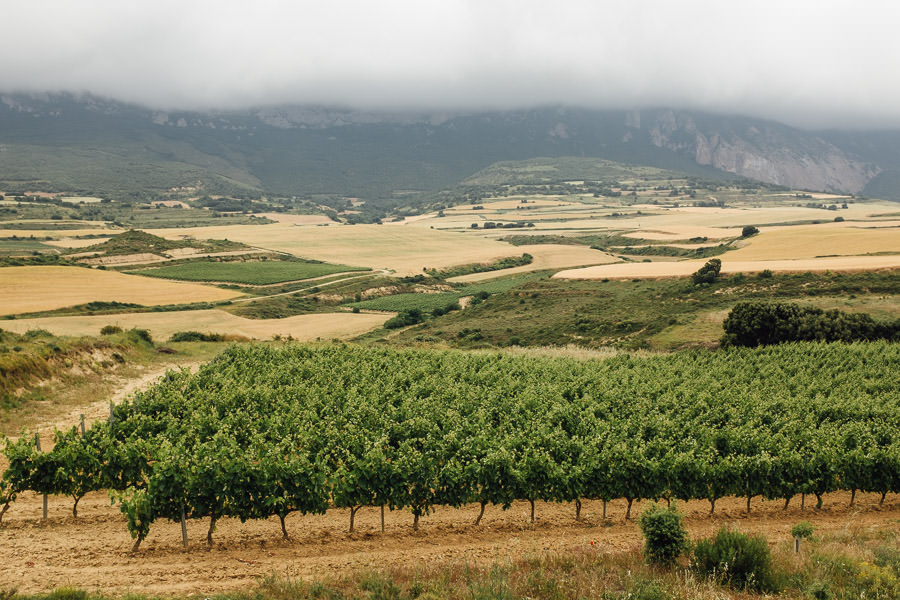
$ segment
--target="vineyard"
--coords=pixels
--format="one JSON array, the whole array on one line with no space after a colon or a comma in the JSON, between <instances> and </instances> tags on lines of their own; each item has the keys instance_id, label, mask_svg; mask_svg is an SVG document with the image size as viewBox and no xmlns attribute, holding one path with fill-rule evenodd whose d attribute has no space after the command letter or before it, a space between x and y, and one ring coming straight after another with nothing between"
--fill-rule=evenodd
<instances>
[{"instance_id":1,"label":"vineyard","mask_svg":"<svg viewBox=\"0 0 900 600\"><path fill-rule=\"evenodd\" d=\"M30 435L6 444L9 465L0 484L3 513L23 490L70 496L75 504L87 492L108 488L121 506L137 548L155 520L210 519L208 539L211 543L218 518L263 519L278 515L286 537L285 517L291 513L322 513L330 506L350 508L350 530L357 510L364 505L411 511L414 526L435 507L477 503L507 508L515 501L529 501L533 520L536 501L574 502L578 519L581 500L625 499L628 513L634 500L663 498L708 501L712 512L719 497L744 496L749 511L753 497L802 501L838 490L874 492L884 495L900 491L900 354L896 343L877 342L861 344L791 344L761 349L686 352L641 358L627 355L591 361L448 351L390 350L338 345L242 346L229 349L194 374L172 371L158 385L115 408L109 419L82 431L57 432L53 450L41 452Z\"/></svg>"}]
</instances>

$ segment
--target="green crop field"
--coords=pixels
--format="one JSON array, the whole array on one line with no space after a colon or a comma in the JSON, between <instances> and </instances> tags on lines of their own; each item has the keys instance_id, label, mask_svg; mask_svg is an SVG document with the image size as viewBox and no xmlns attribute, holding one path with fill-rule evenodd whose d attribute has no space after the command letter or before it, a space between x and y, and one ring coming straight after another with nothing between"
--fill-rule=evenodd
<instances>
[{"instance_id":1,"label":"green crop field","mask_svg":"<svg viewBox=\"0 0 900 600\"><path fill-rule=\"evenodd\" d=\"M363 309L399 312L416 309L429 312L439 308L444 308L448 305L454 303L461 297L468 294L456 292L430 294L422 293L408 293L385 296L350 304L350 306Z\"/></svg>"},{"instance_id":2,"label":"green crop field","mask_svg":"<svg viewBox=\"0 0 900 600\"><path fill-rule=\"evenodd\" d=\"M132 271L129 273L153 277L191 281L224 282L253 285L265 285L312 278L346 271L367 271L365 268L317 262L299 261L226 262L198 261L176 265Z\"/></svg>"}]
</instances>

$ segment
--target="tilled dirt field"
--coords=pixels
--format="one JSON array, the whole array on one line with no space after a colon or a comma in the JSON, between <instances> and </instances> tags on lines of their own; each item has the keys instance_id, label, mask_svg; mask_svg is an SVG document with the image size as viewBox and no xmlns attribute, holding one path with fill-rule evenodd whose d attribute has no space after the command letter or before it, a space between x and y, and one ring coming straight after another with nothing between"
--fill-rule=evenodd
<instances>
[{"instance_id":1,"label":"tilled dirt field","mask_svg":"<svg viewBox=\"0 0 900 600\"><path fill-rule=\"evenodd\" d=\"M517 503L508 511L489 506L480 527L473 524L478 512L477 504L458 509L440 507L420 522L420 532L412 531L412 516L408 511L386 512L386 533L381 532L378 508L362 508L356 516L356 533L348 534L349 510L334 509L317 516L290 515L286 524L292 539L283 540L277 518L244 523L226 518L219 522L211 549L205 543L208 520L188 522L189 547L182 548L180 524L164 521L156 523L138 553L130 554L132 543L117 505L112 507L106 493L93 493L80 501L77 521L71 514L71 499L51 496L48 521L41 522L41 497L28 492L11 507L0 528L0 589L17 588L20 593L39 592L70 585L114 595L135 592L163 595L203 594L252 587L260 575L293 575L308 580L335 578L354 570L448 562L486 563L546 551L560 551L593 545L598 552L633 551L641 546L641 535L635 522L624 522L625 501L610 502L607 521L602 519L602 502L585 501L582 522L575 522L572 504L537 504L535 525L530 525L528 503ZM812 509L815 499L808 496L806 510L801 513L798 496L784 512L781 502L754 499L750 516L744 512L745 499L723 499L717 503L715 516L709 517L707 502L692 502L680 505L692 538L710 536L723 524L733 524L743 531L763 533L773 545L789 543L791 526L804 519L813 522L818 533L853 534L883 530L900 531L900 497L890 494L882 507L876 494L858 494L855 507L849 508L850 493L827 494L823 510ZM636 503L631 514L638 515L642 507Z\"/></svg>"}]
</instances>

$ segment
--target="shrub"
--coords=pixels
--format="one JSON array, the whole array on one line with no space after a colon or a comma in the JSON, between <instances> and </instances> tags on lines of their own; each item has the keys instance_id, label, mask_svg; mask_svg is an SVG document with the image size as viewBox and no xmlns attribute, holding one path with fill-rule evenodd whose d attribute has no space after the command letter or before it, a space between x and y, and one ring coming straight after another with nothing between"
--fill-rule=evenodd
<instances>
[{"instance_id":1,"label":"shrub","mask_svg":"<svg viewBox=\"0 0 900 600\"><path fill-rule=\"evenodd\" d=\"M671 565L688 547L688 534L682 523L682 517L675 507L665 508L656 503L652 503L639 517L639 525L644 535L646 544L644 551L647 558L651 563L662 565Z\"/></svg>"},{"instance_id":2,"label":"shrub","mask_svg":"<svg viewBox=\"0 0 900 600\"><path fill-rule=\"evenodd\" d=\"M107 325L102 327L100 331L100 335L110 335L120 333L124 330L120 326L114 325Z\"/></svg>"},{"instance_id":3,"label":"shrub","mask_svg":"<svg viewBox=\"0 0 900 600\"><path fill-rule=\"evenodd\" d=\"M413 325L423 321L423 315L419 309L410 309L401 313L385 322L383 326L388 329L393 329Z\"/></svg>"},{"instance_id":4,"label":"shrub","mask_svg":"<svg viewBox=\"0 0 900 600\"><path fill-rule=\"evenodd\" d=\"M221 334L209 333L203 333L195 331L185 331L181 332L176 332L170 337L169 342L194 342L198 341L209 342L218 342L225 341L225 336Z\"/></svg>"},{"instance_id":5,"label":"shrub","mask_svg":"<svg viewBox=\"0 0 900 600\"><path fill-rule=\"evenodd\" d=\"M815 528L812 524L807 521L801 521L792 527L791 531L791 535L796 538L801 538L806 539L811 538Z\"/></svg>"},{"instance_id":6,"label":"shrub","mask_svg":"<svg viewBox=\"0 0 900 600\"><path fill-rule=\"evenodd\" d=\"M133 328L128 331L128 334L131 336L137 338L151 344L153 343L152 337L149 331L145 329Z\"/></svg>"},{"instance_id":7,"label":"shrub","mask_svg":"<svg viewBox=\"0 0 900 600\"><path fill-rule=\"evenodd\" d=\"M692 280L695 285L699 285L705 283L710 284L714 282L719 275L721 270L721 259L713 258L706 262L704 266L694 273L692 275Z\"/></svg>"},{"instance_id":8,"label":"shrub","mask_svg":"<svg viewBox=\"0 0 900 600\"><path fill-rule=\"evenodd\" d=\"M791 303L774 303L754 301L737 303L723 322L724 335L721 341L723 345L756 346L795 341L845 341L871 341L879 339L893 339L900 335L900 321L875 321L870 315L862 313L848 313L837 310L824 311L813 307L804 307Z\"/></svg>"},{"instance_id":9,"label":"shrub","mask_svg":"<svg viewBox=\"0 0 900 600\"><path fill-rule=\"evenodd\" d=\"M723 526L714 538L699 541L694 548L694 567L701 575L714 578L737 589L750 589L758 591L776 591L777 587L771 563L771 556L766 539L761 536L749 536Z\"/></svg>"},{"instance_id":10,"label":"shrub","mask_svg":"<svg viewBox=\"0 0 900 600\"><path fill-rule=\"evenodd\" d=\"M759 229L754 226L743 226L741 237L743 238L750 237L759 233Z\"/></svg>"}]
</instances>

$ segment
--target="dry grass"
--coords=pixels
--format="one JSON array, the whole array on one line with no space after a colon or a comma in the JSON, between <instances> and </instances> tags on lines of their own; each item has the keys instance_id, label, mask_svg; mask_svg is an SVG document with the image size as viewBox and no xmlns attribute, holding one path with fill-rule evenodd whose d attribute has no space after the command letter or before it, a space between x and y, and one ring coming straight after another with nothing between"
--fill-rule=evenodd
<instances>
[{"instance_id":1,"label":"dry grass","mask_svg":"<svg viewBox=\"0 0 900 600\"><path fill-rule=\"evenodd\" d=\"M123 230L112 228L103 228L87 225L82 229L67 229L63 230L57 229L3 229L2 223L0 223L0 238L6 238L16 236L20 238L26 238L30 236L37 238L48 238L58 239L78 236L95 235L111 235L123 232ZM16 223L27 222L26 220L21 220ZM92 243L98 243L98 240L92 240Z\"/></svg>"},{"instance_id":2,"label":"dry grass","mask_svg":"<svg viewBox=\"0 0 900 600\"><path fill-rule=\"evenodd\" d=\"M69 248L74 249L87 247L106 242L111 238L107 237L103 238L95 238L79 239L71 237L64 237L57 240L53 240L44 242L50 245L62 248Z\"/></svg>"},{"instance_id":3,"label":"dry grass","mask_svg":"<svg viewBox=\"0 0 900 600\"><path fill-rule=\"evenodd\" d=\"M0 316L57 309L95 301L136 303L148 306L226 300L241 295L236 292L203 285L156 280L114 272L75 267L50 266L0 267Z\"/></svg>"},{"instance_id":4,"label":"dry grass","mask_svg":"<svg viewBox=\"0 0 900 600\"><path fill-rule=\"evenodd\" d=\"M350 265L392 270L399 274L420 274L424 268L441 268L477 262L489 262L505 257L518 255L522 252L508 244L420 227L390 227L379 225L332 226L322 227L301 227L281 223L270 225L234 226L155 230L149 232L172 239L191 236L197 239L227 239L273 250L285 252L305 258Z\"/></svg>"},{"instance_id":5,"label":"dry grass","mask_svg":"<svg viewBox=\"0 0 900 600\"><path fill-rule=\"evenodd\" d=\"M743 273L747 274L760 272L767 269L773 272L794 272L857 271L900 268L900 255L874 256L858 256L792 260L770 260L740 261L731 259L732 253L722 256L722 274ZM697 271L706 261L693 261L621 263L561 271L552 277L563 279L615 279L685 277Z\"/></svg>"},{"instance_id":6,"label":"dry grass","mask_svg":"<svg viewBox=\"0 0 900 600\"><path fill-rule=\"evenodd\" d=\"M877 228L864 228L857 224L853 226L845 222L818 225L786 227L766 231L748 240L746 246L728 254L729 259L737 261L747 261L783 259L804 259L828 256L857 256L872 253L894 252L900 255L900 228L881 227Z\"/></svg>"},{"instance_id":7,"label":"dry grass","mask_svg":"<svg viewBox=\"0 0 900 600\"><path fill-rule=\"evenodd\" d=\"M155 340L164 341L174 333L182 331L199 331L205 333L218 333L260 339L270 339L275 336L290 337L303 341L355 337L379 326L392 315L386 314L327 313L303 315L280 319L256 320L243 318L217 309L206 310L162 312L158 313L134 313L61 317L46 317L3 321L3 328L21 334L32 329L45 329L56 335L74 336L97 335L104 325L118 325L124 329L141 328L149 330Z\"/></svg>"},{"instance_id":8,"label":"dry grass","mask_svg":"<svg viewBox=\"0 0 900 600\"><path fill-rule=\"evenodd\" d=\"M336 223L332 219L324 215L301 215L281 213L261 213L259 216L281 223L286 223L294 225L309 225L332 224Z\"/></svg>"}]
</instances>

